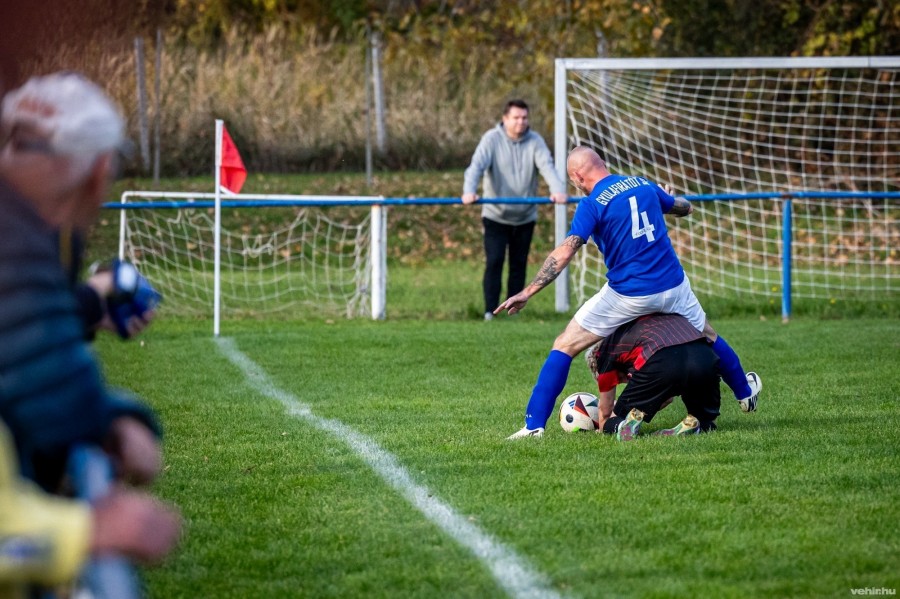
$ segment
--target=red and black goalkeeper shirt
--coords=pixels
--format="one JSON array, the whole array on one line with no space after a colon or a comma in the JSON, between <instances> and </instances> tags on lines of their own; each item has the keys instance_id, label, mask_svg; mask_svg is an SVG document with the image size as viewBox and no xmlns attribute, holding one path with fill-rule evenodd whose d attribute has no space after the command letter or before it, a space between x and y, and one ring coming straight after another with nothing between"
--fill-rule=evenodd
<instances>
[{"instance_id":1,"label":"red and black goalkeeper shirt","mask_svg":"<svg viewBox=\"0 0 900 599\"><path fill-rule=\"evenodd\" d=\"M683 316L675 314L652 314L637 319L619 327L613 334L603 340L596 350L597 378L599 392L613 390L618 383L626 382L629 376L640 369L660 349L690 342L703 338L703 334L695 328Z\"/></svg>"}]
</instances>

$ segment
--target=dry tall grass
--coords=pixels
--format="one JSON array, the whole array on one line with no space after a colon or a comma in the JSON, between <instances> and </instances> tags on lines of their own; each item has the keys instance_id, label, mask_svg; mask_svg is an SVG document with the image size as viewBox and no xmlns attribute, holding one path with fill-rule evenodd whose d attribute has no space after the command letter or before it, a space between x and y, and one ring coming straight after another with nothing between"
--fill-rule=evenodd
<instances>
[{"instance_id":1,"label":"dry tall grass","mask_svg":"<svg viewBox=\"0 0 900 599\"><path fill-rule=\"evenodd\" d=\"M223 118L250 168L258 172L363 170L366 142L365 35L350 41L321 37L310 30L298 35L288 35L283 27L271 27L265 33L248 35L234 28L213 49L169 41L163 48L160 102L163 176L178 176L209 173L213 144L214 119ZM511 52L507 57L493 49L472 47L465 54L452 47L393 38L384 44L382 65L385 90L387 148L384 154L376 154L376 164L390 169L464 167L482 133L498 121L503 104L512 97L523 97L532 104L532 120L536 130L548 136L553 74L551 65L539 73L530 72ZM55 56L46 56L36 70L44 72L60 68L79 69L104 85L125 110L133 139L139 137L133 44L121 40L115 43L98 41L86 48L60 49ZM153 111L154 47L148 39L145 58L149 107Z\"/></svg>"}]
</instances>

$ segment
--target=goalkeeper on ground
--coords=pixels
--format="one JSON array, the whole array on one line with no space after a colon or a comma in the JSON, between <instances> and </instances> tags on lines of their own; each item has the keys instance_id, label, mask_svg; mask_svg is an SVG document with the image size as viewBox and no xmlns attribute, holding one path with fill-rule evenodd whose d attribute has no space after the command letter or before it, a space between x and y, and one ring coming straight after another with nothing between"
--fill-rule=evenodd
<instances>
[{"instance_id":1,"label":"goalkeeper on ground","mask_svg":"<svg viewBox=\"0 0 900 599\"><path fill-rule=\"evenodd\" d=\"M671 403L674 397L680 396L689 414L675 428L659 430L654 434L671 436L715 431L720 405L718 359L704 336L683 317L676 314L653 314L644 316L623 325L586 352L586 362L598 385L600 430L623 441L632 440L638 433L641 424L650 422L659 411ZM615 391L620 382L627 385L617 400Z\"/></svg>"}]
</instances>

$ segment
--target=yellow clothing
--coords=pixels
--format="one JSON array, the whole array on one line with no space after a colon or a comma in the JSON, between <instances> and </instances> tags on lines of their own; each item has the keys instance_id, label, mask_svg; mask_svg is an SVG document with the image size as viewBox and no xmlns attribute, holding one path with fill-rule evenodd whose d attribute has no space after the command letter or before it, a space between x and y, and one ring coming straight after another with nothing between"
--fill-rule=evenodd
<instances>
[{"instance_id":1,"label":"yellow clothing","mask_svg":"<svg viewBox=\"0 0 900 599\"><path fill-rule=\"evenodd\" d=\"M0 422L0 598L17 596L27 583L55 585L72 580L79 572L88 556L91 530L91 513L86 503L49 495L16 474L14 452L6 428Z\"/></svg>"}]
</instances>

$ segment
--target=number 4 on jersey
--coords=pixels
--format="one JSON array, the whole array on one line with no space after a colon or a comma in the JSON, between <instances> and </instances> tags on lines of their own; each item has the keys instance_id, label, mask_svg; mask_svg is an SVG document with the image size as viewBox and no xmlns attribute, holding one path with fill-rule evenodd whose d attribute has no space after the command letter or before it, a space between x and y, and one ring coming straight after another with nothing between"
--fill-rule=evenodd
<instances>
[{"instance_id":1,"label":"number 4 on jersey","mask_svg":"<svg viewBox=\"0 0 900 599\"><path fill-rule=\"evenodd\" d=\"M655 240L653 233L655 229L654 225L650 224L648 218L646 211L642 211L639 218L636 196L631 196L629 200L631 212L632 228L632 238L637 239L643 236L647 236L647 243L651 242ZM641 228L641 221L643 225Z\"/></svg>"}]
</instances>

